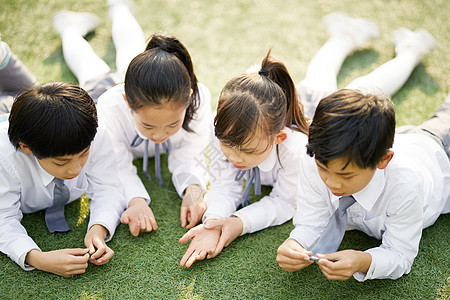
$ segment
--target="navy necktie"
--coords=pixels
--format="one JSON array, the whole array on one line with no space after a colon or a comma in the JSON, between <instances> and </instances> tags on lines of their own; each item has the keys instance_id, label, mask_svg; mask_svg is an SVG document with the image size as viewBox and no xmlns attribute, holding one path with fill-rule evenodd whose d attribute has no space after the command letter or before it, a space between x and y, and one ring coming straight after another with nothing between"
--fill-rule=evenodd
<instances>
[{"instance_id":1,"label":"navy necktie","mask_svg":"<svg viewBox=\"0 0 450 300\"><path fill-rule=\"evenodd\" d=\"M250 190L253 183L254 183L254 191L255 195L260 195L261 193L261 188L260 171L258 167L256 166L251 169L247 170L239 170L235 177L235 181L237 181L241 179L247 173L246 184L242 200L242 204L243 208L247 203L249 206L250 202Z\"/></svg>"},{"instance_id":2,"label":"navy necktie","mask_svg":"<svg viewBox=\"0 0 450 300\"><path fill-rule=\"evenodd\" d=\"M335 252L339 247L341 243L344 236L347 224L348 219L347 214L347 209L356 202L353 196L346 196L339 199L339 206L334 213L329 221L325 230L317 242L311 250L314 256L318 253L322 254L326 254Z\"/></svg>"},{"instance_id":3,"label":"navy necktie","mask_svg":"<svg viewBox=\"0 0 450 300\"><path fill-rule=\"evenodd\" d=\"M50 232L65 232L71 230L65 218L64 213L64 205L68 202L70 194L69 190L62 179L54 178L53 181L55 184L53 197L54 197L53 205L45 210L45 218L46 224Z\"/></svg>"},{"instance_id":4,"label":"navy necktie","mask_svg":"<svg viewBox=\"0 0 450 300\"><path fill-rule=\"evenodd\" d=\"M132 141L130 147L134 148L140 145L144 140L145 142L144 152L143 159L143 171L147 179L148 180L152 180L148 172L148 151L149 139L142 139L137 133ZM159 186L162 187L163 183L161 175L160 156L160 144L155 143L155 175L159 182ZM170 139L168 139L161 144L163 148L166 153L170 153L171 149L171 144Z\"/></svg>"}]
</instances>

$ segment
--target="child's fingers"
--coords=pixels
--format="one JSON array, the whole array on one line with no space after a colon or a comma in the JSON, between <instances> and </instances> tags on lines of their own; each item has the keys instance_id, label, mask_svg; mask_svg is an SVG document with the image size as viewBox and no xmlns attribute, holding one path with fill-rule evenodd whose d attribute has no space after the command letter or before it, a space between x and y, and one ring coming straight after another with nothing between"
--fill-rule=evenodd
<instances>
[{"instance_id":1,"label":"child's fingers","mask_svg":"<svg viewBox=\"0 0 450 300\"><path fill-rule=\"evenodd\" d=\"M194 237L196 235L191 231L193 230L190 230L182 236L179 240L180 243L184 243L188 241Z\"/></svg>"},{"instance_id":2,"label":"child's fingers","mask_svg":"<svg viewBox=\"0 0 450 300\"><path fill-rule=\"evenodd\" d=\"M197 212L194 210L193 210L189 212L189 225L185 228L188 229L193 228L198 222L199 220Z\"/></svg>"},{"instance_id":3,"label":"child's fingers","mask_svg":"<svg viewBox=\"0 0 450 300\"><path fill-rule=\"evenodd\" d=\"M180 219L181 225L184 229L186 227L187 221L187 216L188 208L186 207L181 207L180 212Z\"/></svg>"},{"instance_id":4,"label":"child's fingers","mask_svg":"<svg viewBox=\"0 0 450 300\"><path fill-rule=\"evenodd\" d=\"M150 218L146 215L144 215L145 225L146 226L141 227L141 232L151 232L152 230L152 225L150 221Z\"/></svg>"},{"instance_id":5,"label":"child's fingers","mask_svg":"<svg viewBox=\"0 0 450 300\"><path fill-rule=\"evenodd\" d=\"M142 230L140 229L145 228L146 224L145 215L140 213L138 216L139 221L140 225L139 230Z\"/></svg>"},{"instance_id":6,"label":"child's fingers","mask_svg":"<svg viewBox=\"0 0 450 300\"><path fill-rule=\"evenodd\" d=\"M96 245L96 249L95 253L91 254L90 260L95 260L101 257L106 250L106 244L102 243L98 243L98 245Z\"/></svg>"},{"instance_id":7,"label":"child's fingers","mask_svg":"<svg viewBox=\"0 0 450 300\"><path fill-rule=\"evenodd\" d=\"M88 248L89 248L89 254L92 255L94 254L96 250L93 244L93 242L91 242L91 243Z\"/></svg>"},{"instance_id":8,"label":"child's fingers","mask_svg":"<svg viewBox=\"0 0 450 300\"><path fill-rule=\"evenodd\" d=\"M110 259L111 259L114 254L114 251L108 247L106 245L105 250L101 257L98 258L94 263L94 264L98 265L102 265L108 263Z\"/></svg>"},{"instance_id":9,"label":"child's fingers","mask_svg":"<svg viewBox=\"0 0 450 300\"><path fill-rule=\"evenodd\" d=\"M121 217L120 219L121 223L126 224L130 223L129 222L129 218L127 213L125 212L124 212Z\"/></svg>"},{"instance_id":10,"label":"child's fingers","mask_svg":"<svg viewBox=\"0 0 450 300\"><path fill-rule=\"evenodd\" d=\"M88 255L90 249L88 248L69 248L71 249L66 249L66 253L76 256L80 256L82 257L86 255L86 253L89 257L89 253Z\"/></svg>"},{"instance_id":11,"label":"child's fingers","mask_svg":"<svg viewBox=\"0 0 450 300\"><path fill-rule=\"evenodd\" d=\"M137 236L138 236L140 229L141 225L140 227L140 222L138 221L134 221L136 222L131 222L127 225L129 225L129 229L131 234L136 237Z\"/></svg>"},{"instance_id":12,"label":"child's fingers","mask_svg":"<svg viewBox=\"0 0 450 300\"><path fill-rule=\"evenodd\" d=\"M207 252L206 250L202 250L199 252L194 252L194 253L189 259L186 264L186 267L190 267L195 261L206 259L205 258L207 254Z\"/></svg>"},{"instance_id":13,"label":"child's fingers","mask_svg":"<svg viewBox=\"0 0 450 300\"><path fill-rule=\"evenodd\" d=\"M180 261L180 266L185 266L186 264L186 263L194 251L193 249L189 248L187 250Z\"/></svg>"},{"instance_id":14,"label":"child's fingers","mask_svg":"<svg viewBox=\"0 0 450 300\"><path fill-rule=\"evenodd\" d=\"M151 214L149 218L150 223L152 227L152 230L157 230L158 228L158 226L155 218L153 214Z\"/></svg>"}]
</instances>

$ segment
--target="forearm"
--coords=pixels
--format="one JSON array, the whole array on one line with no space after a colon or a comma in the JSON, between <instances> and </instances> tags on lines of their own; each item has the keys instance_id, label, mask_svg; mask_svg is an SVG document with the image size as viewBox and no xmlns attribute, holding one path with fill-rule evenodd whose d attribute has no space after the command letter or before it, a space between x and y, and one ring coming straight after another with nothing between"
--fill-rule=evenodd
<instances>
[{"instance_id":1,"label":"forearm","mask_svg":"<svg viewBox=\"0 0 450 300\"><path fill-rule=\"evenodd\" d=\"M360 251L355 251L357 257L356 262L357 263L356 266L355 273L359 272L362 273L367 273L369 269L372 262L372 256L368 253Z\"/></svg>"},{"instance_id":2,"label":"forearm","mask_svg":"<svg viewBox=\"0 0 450 300\"><path fill-rule=\"evenodd\" d=\"M25 264L29 265L29 266L37 269L42 270L42 266L41 265L43 261L43 258L44 256L42 251L35 249L31 249L26 256L25 260Z\"/></svg>"},{"instance_id":3,"label":"forearm","mask_svg":"<svg viewBox=\"0 0 450 300\"><path fill-rule=\"evenodd\" d=\"M109 234L109 233L108 229L103 226L99 224L96 224L89 228L87 235L95 236L100 238L104 241Z\"/></svg>"}]
</instances>

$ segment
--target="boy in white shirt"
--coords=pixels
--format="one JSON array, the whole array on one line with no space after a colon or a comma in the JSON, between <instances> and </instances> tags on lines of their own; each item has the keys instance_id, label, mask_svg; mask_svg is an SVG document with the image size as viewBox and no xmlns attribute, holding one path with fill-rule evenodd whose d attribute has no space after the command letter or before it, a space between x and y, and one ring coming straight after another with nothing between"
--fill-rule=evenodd
<instances>
[{"instance_id":1,"label":"boy in white shirt","mask_svg":"<svg viewBox=\"0 0 450 300\"><path fill-rule=\"evenodd\" d=\"M106 264L114 253L105 243L112 237L125 207L124 202L123 189L115 169L115 157L110 154L112 145L105 131L97 130L97 116L95 104L89 95L81 88L72 84L61 82L52 82L32 87L17 97L13 104L9 118L9 126L1 126L0 139L0 251L8 256L25 270L31 270L35 268L63 276L84 273L88 265L88 261L96 265ZM90 220L84 241L86 248L65 249L43 252L29 236L20 222L24 213L33 213L45 209L45 220L50 232L65 232L75 225L72 220L65 221L64 212L64 205L77 199L84 193L92 199L90 203Z\"/></svg>"},{"instance_id":2,"label":"boy in white shirt","mask_svg":"<svg viewBox=\"0 0 450 300\"><path fill-rule=\"evenodd\" d=\"M450 164L449 160L450 128L450 98L449 96L433 118L419 126L404 130L404 134L395 134L395 114L393 105L390 100L381 96L364 94L360 91L344 89L334 93L320 101L310 128L307 149L308 156L303 157L300 163L299 181L297 195L297 209L294 219L295 228L288 239L278 248L277 262L285 271L295 271L306 267L316 261L325 276L332 280L345 280L352 276L359 281L370 279L396 279L409 272L418 251L422 230L435 222L439 215L450 211ZM371 236L382 240L381 245L363 252L349 249L336 252L346 228L360 230ZM353 199L347 211L338 203L342 199ZM342 219L334 213L340 205Z\"/></svg>"}]
</instances>

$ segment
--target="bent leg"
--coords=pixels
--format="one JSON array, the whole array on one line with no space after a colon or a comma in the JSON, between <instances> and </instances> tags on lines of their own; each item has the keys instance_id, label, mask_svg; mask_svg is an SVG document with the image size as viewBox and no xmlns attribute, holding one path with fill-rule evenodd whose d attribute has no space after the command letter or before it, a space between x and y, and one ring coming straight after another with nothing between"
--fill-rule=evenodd
<instances>
[{"instance_id":1,"label":"bent leg","mask_svg":"<svg viewBox=\"0 0 450 300\"><path fill-rule=\"evenodd\" d=\"M301 100L305 107L305 111L308 115L312 116L317 105L321 98L337 90L337 76L346 57L361 46L368 40L379 36L377 25L367 19L359 18L352 18L343 13L333 13L324 17L323 21L330 35L329 39L313 57L308 66L305 78L299 85L307 92L300 90Z\"/></svg>"},{"instance_id":2,"label":"bent leg","mask_svg":"<svg viewBox=\"0 0 450 300\"><path fill-rule=\"evenodd\" d=\"M87 41L82 37L92 31L97 27L99 22L97 16L91 13L63 11L56 14L53 18L53 25L55 29L60 35L62 42L63 56L68 66L77 78L81 87L85 86L86 82L110 71L109 66L101 59L97 56Z\"/></svg>"},{"instance_id":3,"label":"bent leg","mask_svg":"<svg viewBox=\"0 0 450 300\"><path fill-rule=\"evenodd\" d=\"M32 85L36 83L36 78L20 59L10 50L8 45L4 42L0 41L1 53L3 57L3 53L7 59L5 59L0 70L0 90L14 94L18 94L22 88Z\"/></svg>"},{"instance_id":4,"label":"bent leg","mask_svg":"<svg viewBox=\"0 0 450 300\"><path fill-rule=\"evenodd\" d=\"M112 20L112 36L116 51L116 65L119 73L124 74L129 64L134 57L145 50L145 38L142 29L131 12L129 7L123 2L120 1L111 5L109 9L109 13Z\"/></svg>"},{"instance_id":5,"label":"bent leg","mask_svg":"<svg viewBox=\"0 0 450 300\"><path fill-rule=\"evenodd\" d=\"M405 28L400 28L394 32L393 39L396 49L397 56L379 67L367 75L357 78L346 87L352 89L360 89L367 90L372 93L383 93L390 96L394 95L404 84L408 79L414 69L424 56L436 46L436 42L432 36L426 31L422 29L417 30L413 32Z\"/></svg>"}]
</instances>

